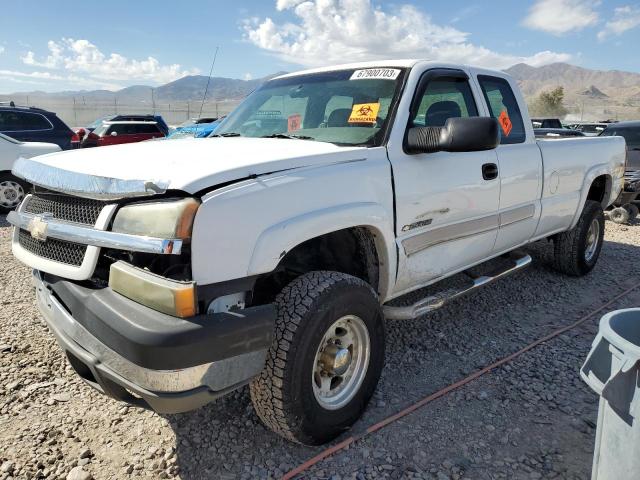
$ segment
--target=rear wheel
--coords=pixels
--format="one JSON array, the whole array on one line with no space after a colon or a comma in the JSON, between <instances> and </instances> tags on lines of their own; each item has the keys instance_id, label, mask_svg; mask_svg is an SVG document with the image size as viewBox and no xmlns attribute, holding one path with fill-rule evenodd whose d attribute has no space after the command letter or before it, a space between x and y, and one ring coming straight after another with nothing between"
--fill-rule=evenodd
<instances>
[{"instance_id":1,"label":"rear wheel","mask_svg":"<svg viewBox=\"0 0 640 480\"><path fill-rule=\"evenodd\" d=\"M582 213L576 226L571 230L556 235L554 239L554 267L560 272L574 276L581 276L590 272L597 262L602 247L604 236L604 216L602 207L598 201L587 200Z\"/></svg>"},{"instance_id":2,"label":"rear wheel","mask_svg":"<svg viewBox=\"0 0 640 480\"><path fill-rule=\"evenodd\" d=\"M624 207L629 213L629 220L633 220L637 217L640 212L638 207L634 204L630 203L624 206Z\"/></svg>"},{"instance_id":3,"label":"rear wheel","mask_svg":"<svg viewBox=\"0 0 640 480\"><path fill-rule=\"evenodd\" d=\"M0 176L0 212L7 212L15 209L23 200L29 188L29 184L9 173L2 173Z\"/></svg>"},{"instance_id":4,"label":"rear wheel","mask_svg":"<svg viewBox=\"0 0 640 480\"><path fill-rule=\"evenodd\" d=\"M308 273L299 277L282 290L276 300L278 313L274 340L263 372L250 385L251 397L257 414L270 429L288 439L300 443L314 445L325 443L349 428L361 415L372 395L378 382L384 362L385 333L381 309L376 295L370 286L360 279L338 272L319 271Z\"/></svg>"}]
</instances>

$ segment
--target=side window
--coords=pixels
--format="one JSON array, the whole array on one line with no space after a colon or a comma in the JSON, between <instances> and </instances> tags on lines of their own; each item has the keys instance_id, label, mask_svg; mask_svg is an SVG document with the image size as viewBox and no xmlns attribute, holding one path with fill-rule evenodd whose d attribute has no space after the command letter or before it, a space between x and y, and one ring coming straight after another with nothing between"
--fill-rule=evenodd
<instances>
[{"instance_id":1,"label":"side window","mask_svg":"<svg viewBox=\"0 0 640 480\"><path fill-rule=\"evenodd\" d=\"M525 127L518 103L509 84L505 79L496 77L480 75L478 79L481 88L492 117L497 118L500 124L501 144L509 144L524 143L526 136Z\"/></svg>"},{"instance_id":2,"label":"side window","mask_svg":"<svg viewBox=\"0 0 640 480\"><path fill-rule=\"evenodd\" d=\"M47 130L52 129L52 124L44 116L39 114L25 113L19 113L20 123L23 130Z\"/></svg>"},{"instance_id":3,"label":"side window","mask_svg":"<svg viewBox=\"0 0 640 480\"><path fill-rule=\"evenodd\" d=\"M466 79L449 77L450 78L437 78L429 82L426 87L417 110L413 115L410 126L440 127L444 126L448 118L457 117L467 117L478 116L477 110L469 84Z\"/></svg>"},{"instance_id":4,"label":"side window","mask_svg":"<svg viewBox=\"0 0 640 480\"><path fill-rule=\"evenodd\" d=\"M22 125L21 119L16 112L9 111L0 112L0 131L18 131L23 130Z\"/></svg>"},{"instance_id":5,"label":"side window","mask_svg":"<svg viewBox=\"0 0 640 480\"><path fill-rule=\"evenodd\" d=\"M110 135L115 132L119 135L122 135L131 133L128 128L128 124L114 124L110 126L105 135Z\"/></svg>"},{"instance_id":6,"label":"side window","mask_svg":"<svg viewBox=\"0 0 640 480\"><path fill-rule=\"evenodd\" d=\"M152 124L135 124L131 126L133 126L135 130L135 133L144 134L149 134L158 133L158 129L156 125Z\"/></svg>"}]
</instances>

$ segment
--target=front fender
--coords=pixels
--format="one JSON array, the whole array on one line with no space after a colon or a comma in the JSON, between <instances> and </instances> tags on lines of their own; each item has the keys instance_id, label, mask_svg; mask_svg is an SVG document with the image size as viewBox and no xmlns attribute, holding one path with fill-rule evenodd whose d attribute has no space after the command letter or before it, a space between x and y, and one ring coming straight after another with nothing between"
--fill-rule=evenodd
<instances>
[{"instance_id":1,"label":"front fender","mask_svg":"<svg viewBox=\"0 0 640 480\"><path fill-rule=\"evenodd\" d=\"M271 226L262 232L258 238L249 265L248 276L271 271L276 268L281 259L291 250L305 241L322 235L343 229L354 227L364 227L369 229L374 236L380 264L380 291L384 296L387 285L393 284L389 275L395 275L396 263L396 256L394 252L393 221L386 209L382 205L372 202L361 202L334 206L305 213L285 220Z\"/></svg>"}]
</instances>

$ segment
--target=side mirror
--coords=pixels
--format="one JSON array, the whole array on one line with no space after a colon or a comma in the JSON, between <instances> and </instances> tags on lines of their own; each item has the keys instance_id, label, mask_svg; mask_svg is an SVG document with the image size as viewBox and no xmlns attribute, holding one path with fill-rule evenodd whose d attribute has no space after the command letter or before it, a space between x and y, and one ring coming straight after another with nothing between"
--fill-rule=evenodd
<instances>
[{"instance_id":1,"label":"side mirror","mask_svg":"<svg viewBox=\"0 0 640 480\"><path fill-rule=\"evenodd\" d=\"M447 119L444 127L414 127L409 129L406 140L406 149L408 153L431 153L439 151L456 152L469 152L495 149L499 145L500 139L498 121L491 117L472 117L466 118L455 117Z\"/></svg>"},{"instance_id":2,"label":"side mirror","mask_svg":"<svg viewBox=\"0 0 640 480\"><path fill-rule=\"evenodd\" d=\"M116 135L117 137L118 133L114 131L115 132L111 132L110 135L115 137Z\"/></svg>"}]
</instances>

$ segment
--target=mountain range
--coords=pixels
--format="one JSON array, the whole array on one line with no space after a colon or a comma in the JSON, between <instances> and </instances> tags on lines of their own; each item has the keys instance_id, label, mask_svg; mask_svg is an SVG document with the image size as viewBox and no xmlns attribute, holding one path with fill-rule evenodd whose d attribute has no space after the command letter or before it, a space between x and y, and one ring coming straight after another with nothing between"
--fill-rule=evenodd
<instances>
[{"instance_id":1,"label":"mountain range","mask_svg":"<svg viewBox=\"0 0 640 480\"><path fill-rule=\"evenodd\" d=\"M556 63L536 68L526 64L516 64L505 71L517 79L527 99L531 99L546 90L561 86L565 88L565 104L572 105L577 109L585 106L601 106L603 110L615 106L626 115L638 116L637 108L640 101L640 74L615 70L607 71L589 69L565 63ZM207 84L208 76L188 76L154 88L142 85L131 86L117 91L100 90L88 91L69 91L50 93L38 91L7 95L0 95L0 100L10 100L14 98L18 101L27 96L30 104L36 104L40 101L78 101L89 104L93 102L98 103L138 104L198 101L202 100ZM207 92L207 102L230 102L235 103L252 91L265 81L284 72L279 72L262 78L247 80L218 77L212 77Z\"/></svg>"},{"instance_id":2,"label":"mountain range","mask_svg":"<svg viewBox=\"0 0 640 480\"><path fill-rule=\"evenodd\" d=\"M208 77L200 75L187 76L157 87L152 87L144 85L133 85L117 91L101 90L91 90L66 91L50 93L41 91L20 92L6 95L0 95L0 99L9 100L13 97L22 98L28 96L31 102L35 99L54 99L61 100L74 98L78 101L89 102L113 102L115 98L121 104L160 102L164 103L193 100L201 100L207 90L207 101L224 101L241 99L267 80L287 72L279 72L262 78L247 80L219 77L211 77L207 88Z\"/></svg>"}]
</instances>

